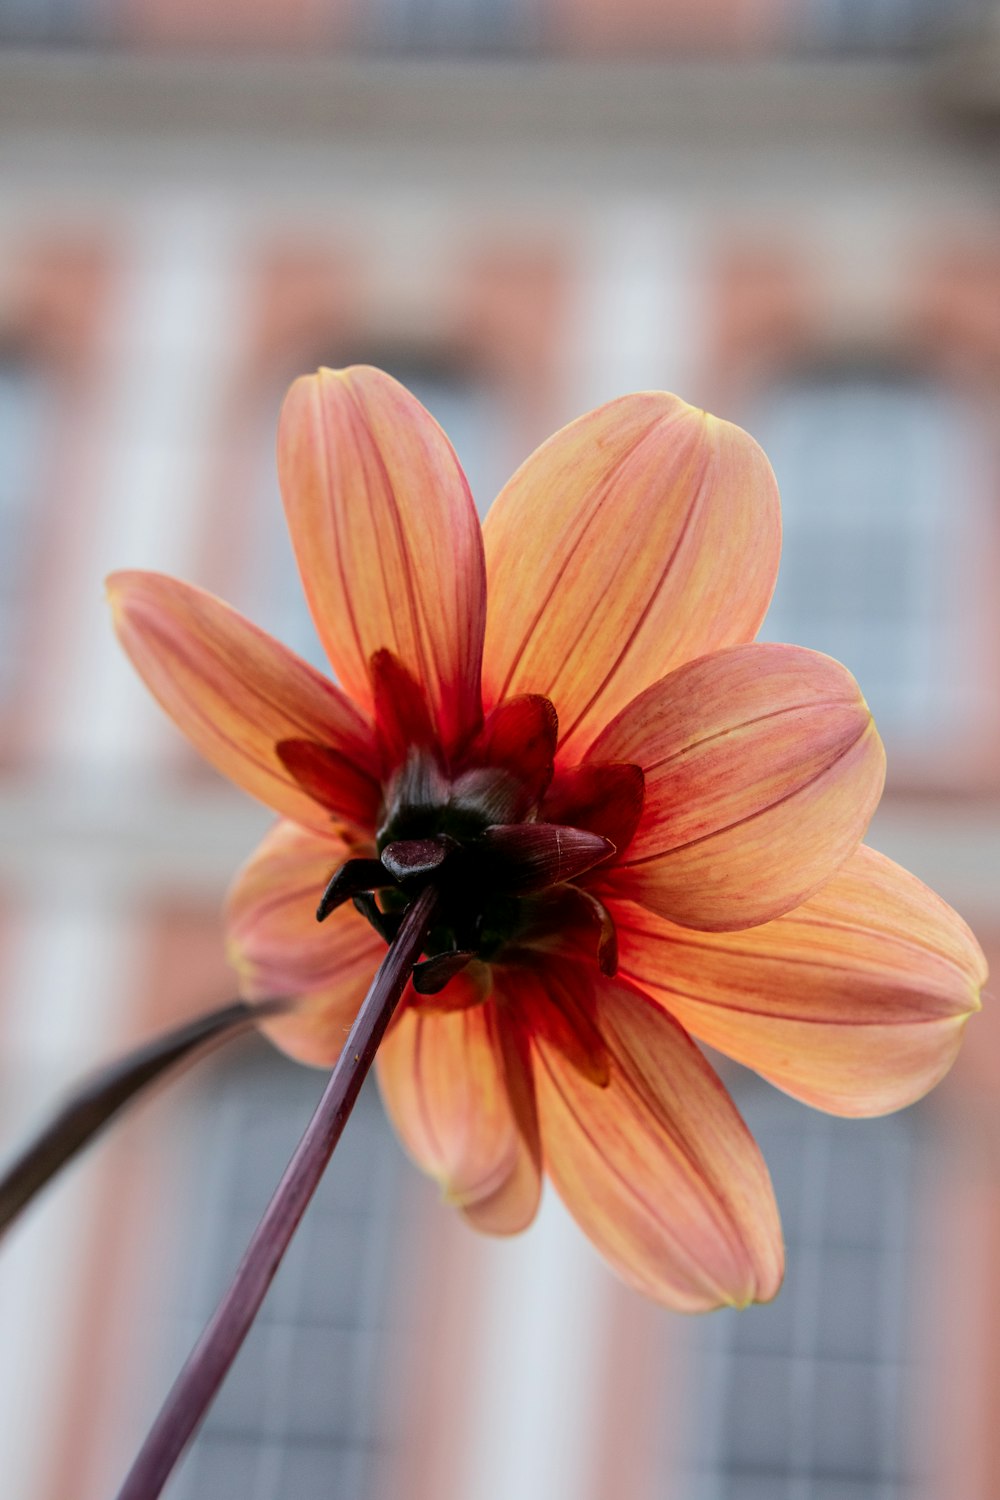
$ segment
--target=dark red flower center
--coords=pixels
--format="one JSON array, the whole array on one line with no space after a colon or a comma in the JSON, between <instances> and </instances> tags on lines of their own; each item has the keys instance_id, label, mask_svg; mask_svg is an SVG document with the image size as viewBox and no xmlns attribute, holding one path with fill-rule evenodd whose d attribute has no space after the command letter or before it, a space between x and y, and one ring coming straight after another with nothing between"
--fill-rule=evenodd
<instances>
[{"instance_id":1,"label":"dark red flower center","mask_svg":"<svg viewBox=\"0 0 1000 1500\"><path fill-rule=\"evenodd\" d=\"M558 729L555 710L546 698L530 694L498 704L471 742L447 757L438 742L420 689L394 658L382 651L372 662L383 797L373 856L351 859L333 874L319 902L319 921L350 899L387 941L393 940L408 906L429 883L438 890L438 916L425 944L426 959L414 971L414 985L422 994L437 994L470 960L508 960L516 951L551 946L554 939L579 935L592 946L604 971L613 973L617 961L614 925L600 900L576 881L612 860L634 834L643 804L643 775L636 765L591 763L553 773ZM322 780L338 771L324 761L323 748L291 740L277 747L286 767L322 802Z\"/></svg>"}]
</instances>

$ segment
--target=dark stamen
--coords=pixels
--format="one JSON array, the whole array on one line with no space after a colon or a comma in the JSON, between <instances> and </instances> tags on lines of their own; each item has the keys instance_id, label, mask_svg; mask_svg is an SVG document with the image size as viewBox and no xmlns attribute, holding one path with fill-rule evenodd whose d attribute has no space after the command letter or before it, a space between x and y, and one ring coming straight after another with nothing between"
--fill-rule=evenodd
<instances>
[{"instance_id":1,"label":"dark stamen","mask_svg":"<svg viewBox=\"0 0 1000 1500\"><path fill-rule=\"evenodd\" d=\"M335 871L324 890L316 911L316 920L322 922L340 905L357 895L374 891L391 883L386 877L386 872L378 859L358 858L348 861Z\"/></svg>"},{"instance_id":2,"label":"dark stamen","mask_svg":"<svg viewBox=\"0 0 1000 1500\"><path fill-rule=\"evenodd\" d=\"M496 826L486 829L478 846L487 853L495 876L502 889L511 894L525 894L543 890L550 886L569 881L593 867L615 852L615 845L599 835L577 828L539 822Z\"/></svg>"},{"instance_id":3,"label":"dark stamen","mask_svg":"<svg viewBox=\"0 0 1000 1500\"><path fill-rule=\"evenodd\" d=\"M459 973L476 957L476 952L469 950L458 950L454 952L441 954L415 965L412 977L413 988L417 993L428 996L440 993L452 979Z\"/></svg>"},{"instance_id":4,"label":"dark stamen","mask_svg":"<svg viewBox=\"0 0 1000 1500\"><path fill-rule=\"evenodd\" d=\"M370 924L386 943L391 943L398 932L401 918L397 914L382 913L372 893L363 893L352 897L352 902L355 908Z\"/></svg>"}]
</instances>

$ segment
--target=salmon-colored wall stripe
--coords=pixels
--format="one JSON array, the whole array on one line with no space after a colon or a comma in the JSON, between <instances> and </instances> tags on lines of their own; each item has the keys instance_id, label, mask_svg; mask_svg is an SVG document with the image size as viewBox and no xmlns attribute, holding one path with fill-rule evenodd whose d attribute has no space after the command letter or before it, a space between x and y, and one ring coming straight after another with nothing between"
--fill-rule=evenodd
<instances>
[{"instance_id":1,"label":"salmon-colored wall stripe","mask_svg":"<svg viewBox=\"0 0 1000 1500\"><path fill-rule=\"evenodd\" d=\"M46 387L43 393L49 419L38 489L31 511L21 590L31 606L19 630L19 669L6 712L0 714L0 766L21 767L36 747L36 722L44 700L54 689L45 668L62 632L72 628L60 601L71 592L63 584L76 565L77 541L92 523L92 507L98 502L93 482L97 421L93 402L114 274L114 259L104 238L92 233L55 230L17 245L5 278L0 323L5 345L37 369Z\"/></svg>"},{"instance_id":2,"label":"salmon-colored wall stripe","mask_svg":"<svg viewBox=\"0 0 1000 1500\"><path fill-rule=\"evenodd\" d=\"M936 234L934 244L917 244L903 270L905 303L914 341L926 351L926 357L976 390L985 378L995 381L1000 371L1000 222L993 225L950 229L945 242Z\"/></svg>"},{"instance_id":3,"label":"salmon-colored wall stripe","mask_svg":"<svg viewBox=\"0 0 1000 1500\"><path fill-rule=\"evenodd\" d=\"M670 1316L625 1286L609 1280L610 1294L603 1314L605 1326L605 1353L600 1362L604 1389L597 1405L601 1420L593 1480L587 1500L663 1500L667 1478L660 1470L669 1450L663 1434L669 1427L671 1412Z\"/></svg>"},{"instance_id":4,"label":"salmon-colored wall stripe","mask_svg":"<svg viewBox=\"0 0 1000 1500\"><path fill-rule=\"evenodd\" d=\"M802 247L784 240L721 233L708 268L705 299L706 319L706 397L723 416L735 416L747 395L804 359L805 352L815 348L820 340L825 295L817 263Z\"/></svg>"},{"instance_id":5,"label":"salmon-colored wall stripe","mask_svg":"<svg viewBox=\"0 0 1000 1500\"><path fill-rule=\"evenodd\" d=\"M993 976L987 983L982 1012L970 1019L963 1048L949 1076L928 1102L929 1118L935 1123L937 1140L917 1206L925 1262L922 1282L909 1305L917 1333L916 1359L925 1376L917 1394L924 1421L917 1440L924 1450L917 1458L927 1463L928 1480L919 1500L954 1496L966 1500L995 1500L1000 1491L1000 1426L997 1421L1000 1386L1000 1281L995 1274L1000 1255L1000 916L978 932Z\"/></svg>"},{"instance_id":6,"label":"salmon-colored wall stripe","mask_svg":"<svg viewBox=\"0 0 1000 1500\"><path fill-rule=\"evenodd\" d=\"M283 391L295 376L323 361L336 361L339 349L350 347L359 339L358 321L360 254L354 256L335 243L278 245L244 268L249 284L242 354L234 365L233 380L221 403L223 418L209 491L213 501L207 508L200 555L194 560L199 581L227 598L238 596L260 545L259 503L265 477L261 469L274 449L278 411Z\"/></svg>"},{"instance_id":7,"label":"salmon-colored wall stripe","mask_svg":"<svg viewBox=\"0 0 1000 1500\"><path fill-rule=\"evenodd\" d=\"M219 458L197 571L199 580L226 597L238 595L261 539L253 512L262 490L261 468L272 446L281 394L294 377L318 364L406 353L484 376L496 385L515 433L514 452L524 457L548 433L557 412L556 361L565 314L567 259L562 246L545 240L501 240L484 232L459 248L446 283L445 301L437 311L433 344L422 329L408 328L401 318L389 344L380 311L380 288L369 266L363 240L330 237L320 243L289 238L265 250L253 272L245 355L226 403L225 431L220 435Z\"/></svg>"},{"instance_id":8,"label":"salmon-colored wall stripe","mask_svg":"<svg viewBox=\"0 0 1000 1500\"><path fill-rule=\"evenodd\" d=\"M554 41L571 51L611 55L653 49L729 54L771 51L776 40L788 31L795 12L790 0L674 0L668 6L657 0L552 0L550 26Z\"/></svg>"},{"instance_id":9,"label":"salmon-colored wall stripe","mask_svg":"<svg viewBox=\"0 0 1000 1500\"><path fill-rule=\"evenodd\" d=\"M1000 400L1000 224L950 233L946 244L914 249L901 273L901 298L907 333L920 361L954 390L968 410L982 471L960 477L981 486L979 493L963 497L972 509L975 553L968 558L967 577L977 601L976 666L986 683L1000 683ZM1000 792L1000 693L983 694L983 722L977 726L963 783L964 790L970 794Z\"/></svg>"},{"instance_id":10,"label":"salmon-colored wall stripe","mask_svg":"<svg viewBox=\"0 0 1000 1500\"><path fill-rule=\"evenodd\" d=\"M564 418L559 387L559 356L568 339L569 287L572 265L572 241L545 234L514 235L497 225L468 238L455 267L449 337L458 354L493 380L501 393L511 422L516 464L542 442Z\"/></svg>"},{"instance_id":11,"label":"salmon-colored wall stripe","mask_svg":"<svg viewBox=\"0 0 1000 1500\"><path fill-rule=\"evenodd\" d=\"M1000 1298L995 1267L1000 1263L1000 1137L994 1112L985 1132L982 1119L973 1127L981 1132L975 1145L967 1128L957 1142L946 1168L929 1188L933 1198L923 1206L932 1219L932 1281L937 1291L929 1306L916 1305L914 1315L923 1328L927 1387L921 1394L925 1423L921 1440L928 1450L929 1481L920 1500L937 1500L946 1495L968 1500L995 1500L1000 1491L1000 1429L997 1422L997 1393L1000 1389Z\"/></svg>"},{"instance_id":12,"label":"salmon-colored wall stripe","mask_svg":"<svg viewBox=\"0 0 1000 1500\"><path fill-rule=\"evenodd\" d=\"M409 1500L467 1500L456 1494L456 1456L461 1450L477 1375L476 1350L470 1347L470 1329L477 1328L485 1289L475 1236L446 1205L434 1201L435 1190L428 1182L413 1175L404 1189L407 1222L418 1237L405 1254L395 1256L396 1293L393 1310L401 1341L392 1375L392 1400L398 1404L400 1443L386 1463L386 1481L375 1493L404 1496Z\"/></svg>"},{"instance_id":13,"label":"salmon-colored wall stripe","mask_svg":"<svg viewBox=\"0 0 1000 1500\"><path fill-rule=\"evenodd\" d=\"M98 1200L88 1241L78 1248L84 1265L78 1320L67 1332L66 1357L61 1375L60 1421L53 1426L60 1440L53 1444L51 1478L45 1490L47 1500L62 1500L82 1492L104 1475L109 1450L137 1448L144 1433L121 1434L121 1422L132 1412L128 1397L132 1380L145 1374L129 1366L143 1352L135 1347L135 1328L143 1323L135 1311L156 1294L150 1277L157 1260L153 1252L173 1225L173 1186L166 1175L170 1158L151 1137L140 1105L111 1126L112 1137L93 1148L102 1155L94 1190ZM120 1051L186 1018L223 1003L234 994L233 978L223 958L220 915L215 906L165 900L148 909L134 1006L126 1008L126 1029L116 1044Z\"/></svg>"}]
</instances>

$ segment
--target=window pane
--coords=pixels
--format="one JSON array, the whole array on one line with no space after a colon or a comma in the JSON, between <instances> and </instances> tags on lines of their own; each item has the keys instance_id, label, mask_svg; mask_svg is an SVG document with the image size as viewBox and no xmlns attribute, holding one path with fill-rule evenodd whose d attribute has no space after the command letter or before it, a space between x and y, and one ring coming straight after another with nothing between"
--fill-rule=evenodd
<instances>
[{"instance_id":1,"label":"window pane","mask_svg":"<svg viewBox=\"0 0 1000 1500\"><path fill-rule=\"evenodd\" d=\"M399 1155L372 1084L362 1093L335 1159L306 1214L252 1330L176 1481L177 1500L322 1500L339 1493L363 1500L375 1484L379 1456L394 1443L388 1399L387 1338L394 1259L405 1237L397 1189ZM325 1084L325 1074L289 1063L259 1043L242 1062L224 1066L205 1088L193 1112L191 1139L197 1158L198 1199L188 1206L188 1233L178 1238L192 1247L190 1262L181 1275L175 1329L177 1361L194 1341L231 1276Z\"/></svg>"},{"instance_id":2,"label":"window pane","mask_svg":"<svg viewBox=\"0 0 1000 1500\"><path fill-rule=\"evenodd\" d=\"M540 12L538 0L370 0L364 23L364 38L375 48L396 51L462 53L517 52L527 49L538 40L540 33Z\"/></svg>"},{"instance_id":3,"label":"window pane","mask_svg":"<svg viewBox=\"0 0 1000 1500\"><path fill-rule=\"evenodd\" d=\"M20 359L0 356L0 704L13 688L15 669L20 658L20 630L26 601L32 510L36 503L44 444L45 386L40 376Z\"/></svg>"},{"instance_id":4,"label":"window pane","mask_svg":"<svg viewBox=\"0 0 1000 1500\"><path fill-rule=\"evenodd\" d=\"M782 494L784 526L783 560L775 597L761 634L765 639L795 641L841 659L858 678L887 741L898 743L926 738L946 718L962 712L959 631L957 476L964 456L960 418L953 403L937 388L916 380L860 373L813 378L773 391L749 422L774 464Z\"/></svg>"},{"instance_id":5,"label":"window pane","mask_svg":"<svg viewBox=\"0 0 1000 1500\"><path fill-rule=\"evenodd\" d=\"M894 53L936 48L982 25L985 7L984 0L808 0L798 10L794 23L800 42L806 48L848 55L870 53Z\"/></svg>"},{"instance_id":6,"label":"window pane","mask_svg":"<svg viewBox=\"0 0 1000 1500\"><path fill-rule=\"evenodd\" d=\"M907 1307L912 1304L914 1265L914 1203L920 1136L919 1116L913 1113L872 1121L848 1121L804 1112L801 1105L749 1078L739 1085L738 1101L768 1160L782 1214L788 1250L787 1280L774 1303L740 1312L722 1312L689 1325L685 1455L677 1500L740 1500L757 1494L770 1500L833 1500L834 1495L863 1500L902 1500L911 1493L913 1454L906 1439L913 1388Z\"/></svg>"},{"instance_id":7,"label":"window pane","mask_svg":"<svg viewBox=\"0 0 1000 1500\"><path fill-rule=\"evenodd\" d=\"M39 44L59 44L101 41L109 34L113 0L5 0L0 7L0 41Z\"/></svg>"}]
</instances>

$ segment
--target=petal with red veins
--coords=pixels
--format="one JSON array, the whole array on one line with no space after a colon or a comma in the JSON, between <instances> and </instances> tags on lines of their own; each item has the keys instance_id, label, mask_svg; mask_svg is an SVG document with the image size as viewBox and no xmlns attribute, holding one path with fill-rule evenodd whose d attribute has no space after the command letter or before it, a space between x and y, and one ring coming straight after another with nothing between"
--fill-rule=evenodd
<instances>
[{"instance_id":1,"label":"petal with red veins","mask_svg":"<svg viewBox=\"0 0 1000 1500\"><path fill-rule=\"evenodd\" d=\"M414 747L431 751L435 743L435 733L422 689L412 676L388 650L380 650L373 655L370 666L373 689L376 735L383 779L387 779L406 760L408 752Z\"/></svg>"},{"instance_id":2,"label":"petal with red veins","mask_svg":"<svg viewBox=\"0 0 1000 1500\"><path fill-rule=\"evenodd\" d=\"M208 761L246 791L281 813L317 829L329 828L332 816L370 830L379 806L380 789L371 771L374 741L370 724L336 687L297 656L211 594L159 574L131 571L112 574L107 583L118 638L152 693ZM278 747L285 742L307 742L329 753L321 804L285 761Z\"/></svg>"},{"instance_id":3,"label":"petal with red veins","mask_svg":"<svg viewBox=\"0 0 1000 1500\"><path fill-rule=\"evenodd\" d=\"M520 1133L514 1168L491 1194L461 1208L463 1216L471 1226L484 1233L507 1235L519 1232L529 1224L537 1211L542 1189L541 1150L529 1043L500 1015L499 1036L503 1056L507 1087Z\"/></svg>"},{"instance_id":4,"label":"petal with red veins","mask_svg":"<svg viewBox=\"0 0 1000 1500\"><path fill-rule=\"evenodd\" d=\"M524 1032L558 1050L565 1059L589 1081L603 1088L610 1077L608 1050L596 1020L596 985L598 977L590 966L550 955L544 960L499 967L494 971L498 993L514 1005Z\"/></svg>"},{"instance_id":5,"label":"petal with red veins","mask_svg":"<svg viewBox=\"0 0 1000 1500\"><path fill-rule=\"evenodd\" d=\"M410 998L390 1028L378 1051L376 1067L386 1108L404 1144L421 1168L439 1181L447 1198L463 1209L476 1226L497 1233L515 1233L530 1223L537 1209L541 1182L537 1143L533 1138L533 1097L521 1057L493 1000L460 1011L427 1010Z\"/></svg>"},{"instance_id":6,"label":"petal with red veins","mask_svg":"<svg viewBox=\"0 0 1000 1500\"><path fill-rule=\"evenodd\" d=\"M355 852L338 837L317 835L290 822L278 822L237 875L226 902L227 953L238 974L241 994L248 999L301 994L304 1002L293 1012L267 1022L261 1027L277 1045L302 1062L331 1066L385 951L385 944L349 903L333 912L323 924L315 921L317 899L333 870Z\"/></svg>"},{"instance_id":7,"label":"petal with red veins","mask_svg":"<svg viewBox=\"0 0 1000 1500\"><path fill-rule=\"evenodd\" d=\"M313 618L331 662L347 692L367 710L373 706L370 660L381 649L389 650L424 689L441 734L449 747L476 729L480 718L480 668L485 612L485 578L480 528L467 482L451 446L436 422L414 397L386 373L358 365L342 371L324 369L293 383L282 410L278 441L279 476L293 544Z\"/></svg>"},{"instance_id":8,"label":"petal with red veins","mask_svg":"<svg viewBox=\"0 0 1000 1500\"><path fill-rule=\"evenodd\" d=\"M610 1077L604 1088L588 1080L551 1041L537 1032L534 1037L536 1091L546 1169L573 1216L612 1266L635 1288L684 1312L769 1300L779 1289L783 1265L780 1225L770 1180L762 1157L718 1077L680 1025L650 998L616 981L603 980L598 991L597 1020L610 1057Z\"/></svg>"},{"instance_id":9,"label":"petal with red veins","mask_svg":"<svg viewBox=\"0 0 1000 1500\"><path fill-rule=\"evenodd\" d=\"M336 820L345 801L345 790L358 782L357 766L347 757L323 744L305 739L283 738L274 744L275 754L283 769L300 789L321 809L326 809L330 816L322 826L328 826L331 819ZM366 810L372 804L371 777L366 770L362 775L359 795ZM371 818L366 815L365 826L370 825Z\"/></svg>"},{"instance_id":10,"label":"petal with red veins","mask_svg":"<svg viewBox=\"0 0 1000 1500\"><path fill-rule=\"evenodd\" d=\"M490 602L484 658L484 695L489 706L514 693L541 693L553 701L560 719L562 761L579 760L601 725L650 684L687 659L754 637L764 617L776 579L780 542L780 509L774 476L761 450L746 433L663 392L645 392L616 400L561 429L522 465L490 509L484 527Z\"/></svg>"},{"instance_id":11,"label":"petal with red veins","mask_svg":"<svg viewBox=\"0 0 1000 1500\"><path fill-rule=\"evenodd\" d=\"M626 707L591 747L594 758L631 760L643 766L646 799L639 827L627 851L605 878L606 889L635 900L678 923L707 930L733 930L766 922L794 908L827 881L859 844L882 791L885 754L858 686L845 668L828 657L796 646L754 644L717 652L681 667Z\"/></svg>"},{"instance_id":12,"label":"petal with red veins","mask_svg":"<svg viewBox=\"0 0 1000 1500\"><path fill-rule=\"evenodd\" d=\"M936 1084L953 1062L969 1015L979 1008L979 991L986 978L985 959L973 935L957 913L916 878L877 852L862 846L814 898L783 918L738 934L699 933L673 925L632 904L615 902L612 908L619 935L621 972L659 1001L700 1039L754 1069L780 1088L815 1107L846 1116L878 1115L914 1102Z\"/></svg>"}]
</instances>

